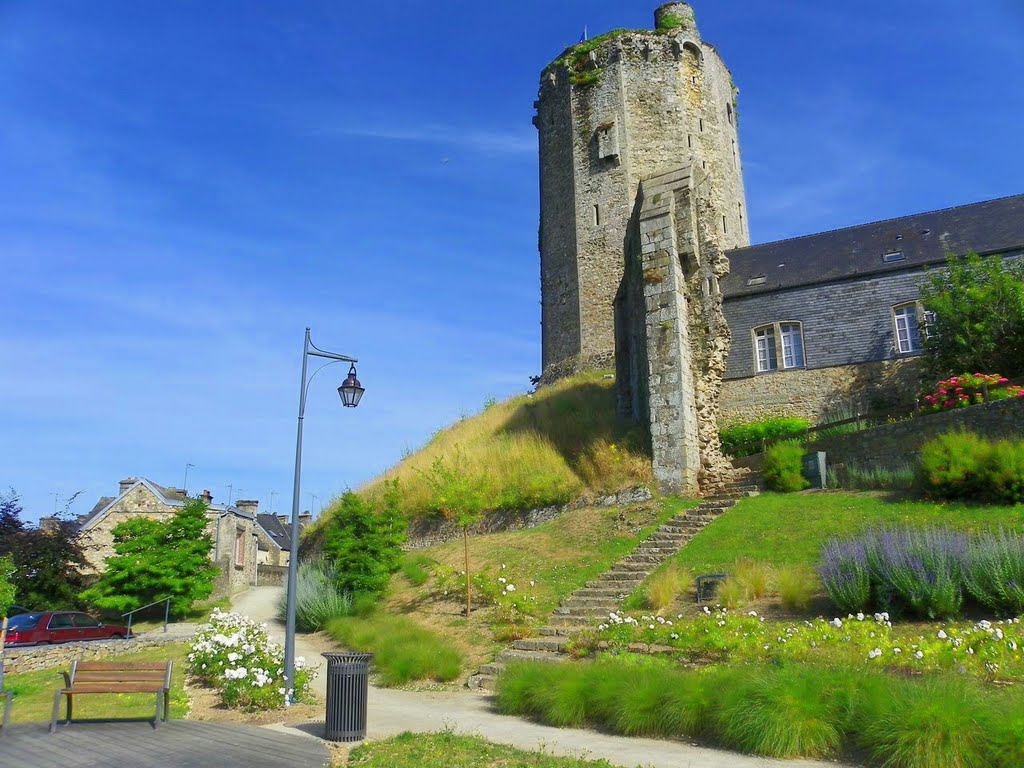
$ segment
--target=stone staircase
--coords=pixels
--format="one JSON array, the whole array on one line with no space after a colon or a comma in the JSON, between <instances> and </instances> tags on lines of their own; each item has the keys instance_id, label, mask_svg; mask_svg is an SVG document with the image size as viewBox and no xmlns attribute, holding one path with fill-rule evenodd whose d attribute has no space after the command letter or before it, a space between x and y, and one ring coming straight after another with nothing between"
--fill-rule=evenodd
<instances>
[{"instance_id":1,"label":"stone staircase","mask_svg":"<svg viewBox=\"0 0 1024 768\"><path fill-rule=\"evenodd\" d=\"M616 563L599 577L565 598L549 619L548 624L538 629L539 636L515 641L510 648L500 652L492 663L485 665L467 681L467 687L493 691L498 676L507 662L527 660L549 662L562 662L571 635L620 609L623 602L662 562L677 552L710 522L736 504L740 498L756 495L761 491L760 480L748 475L722 483L717 490L697 507L680 513L665 523L639 544L633 552Z\"/></svg>"}]
</instances>

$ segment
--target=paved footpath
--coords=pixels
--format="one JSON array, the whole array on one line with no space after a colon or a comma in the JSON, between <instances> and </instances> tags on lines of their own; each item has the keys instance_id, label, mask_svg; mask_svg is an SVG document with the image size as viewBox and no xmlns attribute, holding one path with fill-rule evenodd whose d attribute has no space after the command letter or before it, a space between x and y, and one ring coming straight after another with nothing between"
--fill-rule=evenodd
<instances>
[{"instance_id":1,"label":"paved footpath","mask_svg":"<svg viewBox=\"0 0 1024 768\"><path fill-rule=\"evenodd\" d=\"M434 732L448 729L524 749L541 749L552 754L603 758L619 766L665 768L835 768L838 764L812 761L782 761L756 757L691 745L683 742L615 736L582 729L555 728L496 713L491 696L472 691L458 692L414 692L380 688L370 685L367 739L381 739L404 732ZM234 599L233 610L268 624L271 637L283 642L283 625L275 619L275 608L281 592L280 587L258 587ZM313 686L322 700L326 698L324 659L300 633L296 640L296 652L320 671Z\"/></svg>"}]
</instances>

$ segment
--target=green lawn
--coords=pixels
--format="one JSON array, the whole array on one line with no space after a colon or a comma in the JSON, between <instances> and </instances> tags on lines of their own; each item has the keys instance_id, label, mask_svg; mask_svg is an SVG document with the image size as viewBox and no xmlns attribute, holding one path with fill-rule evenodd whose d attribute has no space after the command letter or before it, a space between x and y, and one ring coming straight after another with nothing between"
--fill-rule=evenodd
<instances>
[{"instance_id":1,"label":"green lawn","mask_svg":"<svg viewBox=\"0 0 1024 768\"><path fill-rule=\"evenodd\" d=\"M13 722L29 722L50 721L54 692L63 685L60 666L52 669L19 674L6 674L3 687L14 694L11 716ZM132 718L152 718L155 707L155 694L98 694L76 697L73 716L77 719ZM174 664L172 675L171 706L171 718L183 718L188 710L188 699L184 689L187 649L184 644L169 644L161 648L115 657L117 661L160 661L171 659ZM62 701L61 718L66 709Z\"/></svg>"},{"instance_id":2,"label":"green lawn","mask_svg":"<svg viewBox=\"0 0 1024 768\"><path fill-rule=\"evenodd\" d=\"M871 526L907 524L912 525L948 525L964 530L977 530L990 527L1024 528L1024 506L975 506L957 503L935 503L917 500L899 500L880 493L807 492L794 494L767 493L746 499L708 526L675 557L679 564L698 573L728 571L738 559L748 558L776 565L816 565L823 544L831 537L853 535Z\"/></svg>"},{"instance_id":3,"label":"green lawn","mask_svg":"<svg viewBox=\"0 0 1024 768\"><path fill-rule=\"evenodd\" d=\"M361 745L351 752L346 763L335 766L340 768L344 766L366 768L612 768L611 764L603 760L597 761L553 756L538 751L525 751L506 746L493 744L477 737L461 736L448 732L432 734L415 734L407 732L389 739Z\"/></svg>"}]
</instances>

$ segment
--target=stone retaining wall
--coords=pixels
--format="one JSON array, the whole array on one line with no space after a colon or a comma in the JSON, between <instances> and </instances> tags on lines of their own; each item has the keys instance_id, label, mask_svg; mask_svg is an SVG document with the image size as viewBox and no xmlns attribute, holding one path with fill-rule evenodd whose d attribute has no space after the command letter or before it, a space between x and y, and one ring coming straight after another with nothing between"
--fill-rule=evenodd
<instances>
[{"instance_id":1,"label":"stone retaining wall","mask_svg":"<svg viewBox=\"0 0 1024 768\"><path fill-rule=\"evenodd\" d=\"M809 450L826 451L828 465L853 464L863 467L874 466L891 468L905 463L919 452L925 443L943 433L961 430L972 431L991 439L1024 439L1024 398L1019 397L997 402L915 417L905 421L884 425L860 432L818 439L808 444Z\"/></svg>"},{"instance_id":2,"label":"stone retaining wall","mask_svg":"<svg viewBox=\"0 0 1024 768\"><path fill-rule=\"evenodd\" d=\"M61 644L18 648L8 648L3 654L4 674L14 674L54 668L69 668L72 661L79 660L96 660L158 648L170 643L183 641L180 636L165 636L161 634L146 634L126 640L120 639L65 643Z\"/></svg>"},{"instance_id":3,"label":"stone retaining wall","mask_svg":"<svg viewBox=\"0 0 1024 768\"><path fill-rule=\"evenodd\" d=\"M287 580L288 567L265 564L258 565L258 586L283 586Z\"/></svg>"},{"instance_id":4,"label":"stone retaining wall","mask_svg":"<svg viewBox=\"0 0 1024 768\"><path fill-rule=\"evenodd\" d=\"M588 506L622 506L649 501L653 497L647 488L640 487L591 501L578 500L565 505L545 507L540 509L499 511L489 513L478 523L469 527L469 534L477 535L530 528L555 519L567 511ZM463 530L456 523L439 518L419 518L409 523L406 549L417 549L460 539Z\"/></svg>"}]
</instances>

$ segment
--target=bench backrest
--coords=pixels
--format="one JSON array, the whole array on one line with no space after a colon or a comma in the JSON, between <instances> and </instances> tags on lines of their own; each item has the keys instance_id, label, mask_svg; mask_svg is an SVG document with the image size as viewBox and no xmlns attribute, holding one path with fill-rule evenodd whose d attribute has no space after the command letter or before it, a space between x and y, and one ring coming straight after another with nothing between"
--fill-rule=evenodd
<instances>
[{"instance_id":1,"label":"bench backrest","mask_svg":"<svg viewBox=\"0 0 1024 768\"><path fill-rule=\"evenodd\" d=\"M69 685L80 683L106 683L114 686L118 683L138 683L142 682L153 683L163 682L165 687L170 688L172 666L172 660L164 662L109 662L73 661L69 678Z\"/></svg>"}]
</instances>

